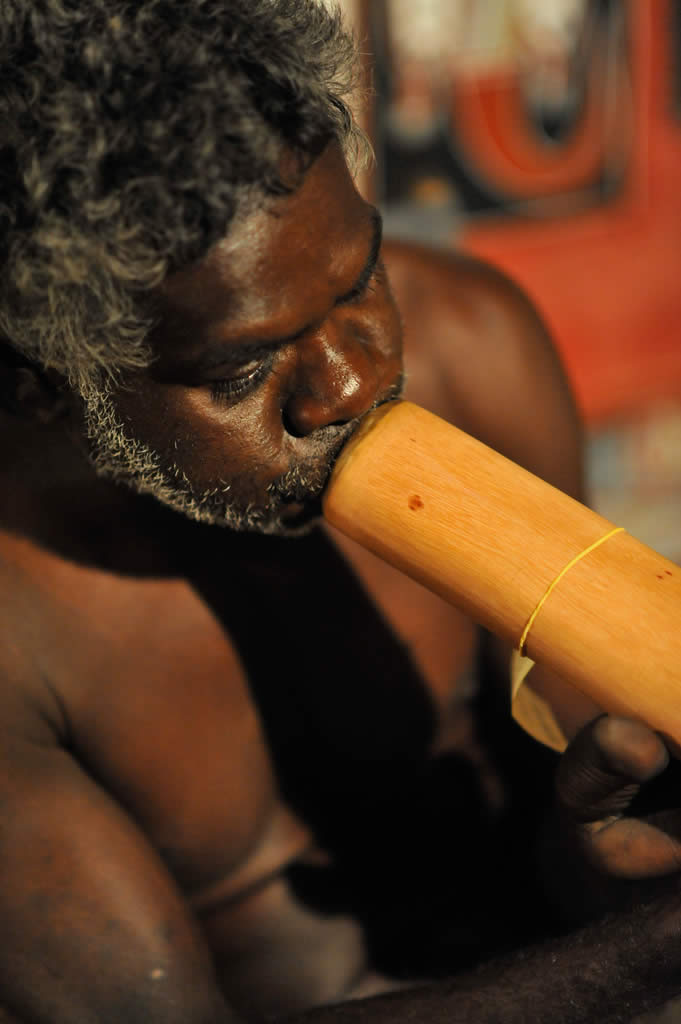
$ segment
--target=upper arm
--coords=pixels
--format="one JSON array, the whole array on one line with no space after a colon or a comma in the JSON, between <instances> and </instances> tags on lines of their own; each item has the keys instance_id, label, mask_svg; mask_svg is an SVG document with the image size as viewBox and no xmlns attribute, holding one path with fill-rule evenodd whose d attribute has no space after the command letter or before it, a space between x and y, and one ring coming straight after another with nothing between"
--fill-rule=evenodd
<instances>
[{"instance_id":1,"label":"upper arm","mask_svg":"<svg viewBox=\"0 0 681 1024\"><path fill-rule=\"evenodd\" d=\"M523 292L501 272L460 253L389 242L385 247L385 257L405 326L407 364L413 367L414 400L430 406L470 434L574 497L583 498L582 430L572 393L555 347L542 320ZM426 364L431 372L421 373L421 364Z\"/></svg>"},{"instance_id":2,"label":"upper arm","mask_svg":"<svg viewBox=\"0 0 681 1024\"><path fill-rule=\"evenodd\" d=\"M510 280L492 269L472 265L468 273L475 283L471 290L467 329L474 355L469 361L470 380L462 382L460 370L450 363L448 369L456 399L465 404L471 431L483 441L520 465L576 498L584 498L582 428L570 387L557 352L546 328L531 302Z\"/></svg>"},{"instance_id":3,"label":"upper arm","mask_svg":"<svg viewBox=\"0 0 681 1024\"><path fill-rule=\"evenodd\" d=\"M0 1004L19 1020L49 1024L99 1024L143 1021L147 1024L224 1024L229 1019L214 978L208 953L169 874L145 838L117 804L83 771L69 753L56 746L39 743L3 728L0 743L0 915L4 940L0 950Z\"/></svg>"},{"instance_id":4,"label":"upper arm","mask_svg":"<svg viewBox=\"0 0 681 1024\"><path fill-rule=\"evenodd\" d=\"M566 375L546 327L528 297L503 274L462 254L388 243L386 260L405 323L406 348L417 368L417 403L437 402L433 410L495 450L576 499L584 501L583 436L581 423ZM495 638L490 646L496 686L502 695L506 715L511 644ZM545 667L533 669L533 685L542 686L546 697L565 690L565 684ZM436 367L431 377L418 370L423 365ZM578 718L589 717L592 705L584 713L579 703ZM576 707L578 698L570 692Z\"/></svg>"},{"instance_id":5,"label":"upper arm","mask_svg":"<svg viewBox=\"0 0 681 1024\"><path fill-rule=\"evenodd\" d=\"M463 277L469 287L469 309L465 329L470 347L475 353L462 374L460 360L453 360L444 353L440 353L457 406L465 409L467 431L508 458L578 500L585 501L583 427L562 364L545 325L529 299L508 278L493 269L467 260ZM570 737L579 727L599 713L599 708L545 665L536 665L532 673L532 688L559 711L561 726ZM512 643L492 636L488 648L492 660L487 665L496 669L488 683L498 687L507 701Z\"/></svg>"}]
</instances>

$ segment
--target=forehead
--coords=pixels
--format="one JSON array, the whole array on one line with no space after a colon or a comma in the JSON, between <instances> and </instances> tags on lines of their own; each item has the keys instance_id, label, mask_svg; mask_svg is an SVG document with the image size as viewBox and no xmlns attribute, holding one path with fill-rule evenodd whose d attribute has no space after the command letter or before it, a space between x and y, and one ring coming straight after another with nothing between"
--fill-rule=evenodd
<instances>
[{"instance_id":1,"label":"forehead","mask_svg":"<svg viewBox=\"0 0 681 1024\"><path fill-rule=\"evenodd\" d=\"M219 340L233 336L246 341L250 334L262 340L287 336L326 312L330 296L348 287L348 275L360 273L371 234L372 208L358 195L339 147L331 144L313 164L295 193L267 201L264 205L236 216L225 239L218 243L203 260L191 268L169 276L160 289L161 306L164 323L162 356L180 354L188 357L208 339Z\"/></svg>"}]
</instances>

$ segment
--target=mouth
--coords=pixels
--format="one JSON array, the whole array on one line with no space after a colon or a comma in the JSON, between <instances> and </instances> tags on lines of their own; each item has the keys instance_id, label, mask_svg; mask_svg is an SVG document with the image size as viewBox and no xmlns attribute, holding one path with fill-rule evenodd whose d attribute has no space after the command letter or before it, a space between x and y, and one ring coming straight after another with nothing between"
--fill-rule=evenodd
<instances>
[{"instance_id":1,"label":"mouth","mask_svg":"<svg viewBox=\"0 0 681 1024\"><path fill-rule=\"evenodd\" d=\"M339 428L334 441L320 460L306 472L305 468L301 467L289 472L274 485L270 485L270 493L280 507L282 518L286 519L287 524L302 525L322 516L322 498L337 462L347 443L362 425L366 416L381 406L398 398L402 394L404 383L401 375L382 397L374 402L369 410L356 420Z\"/></svg>"}]
</instances>

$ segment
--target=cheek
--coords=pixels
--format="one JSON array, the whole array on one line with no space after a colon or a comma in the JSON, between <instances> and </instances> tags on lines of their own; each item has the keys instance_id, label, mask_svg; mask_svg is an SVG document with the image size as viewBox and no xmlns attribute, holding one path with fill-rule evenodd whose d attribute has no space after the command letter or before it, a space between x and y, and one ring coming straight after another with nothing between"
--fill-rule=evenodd
<instances>
[{"instance_id":1,"label":"cheek","mask_svg":"<svg viewBox=\"0 0 681 1024\"><path fill-rule=\"evenodd\" d=\"M399 361L402 357L402 338L403 332L401 316L393 296L387 276L381 283L377 298L374 316L376 344L386 359Z\"/></svg>"},{"instance_id":2,"label":"cheek","mask_svg":"<svg viewBox=\"0 0 681 1024\"><path fill-rule=\"evenodd\" d=\"M130 433L156 451L164 464L174 463L194 482L207 487L220 480L231 482L246 475L255 483L261 478L266 483L284 469L281 448L281 429L271 407L279 408L263 387L236 406L223 406L212 398L207 389L168 385L125 392L119 406Z\"/></svg>"}]
</instances>

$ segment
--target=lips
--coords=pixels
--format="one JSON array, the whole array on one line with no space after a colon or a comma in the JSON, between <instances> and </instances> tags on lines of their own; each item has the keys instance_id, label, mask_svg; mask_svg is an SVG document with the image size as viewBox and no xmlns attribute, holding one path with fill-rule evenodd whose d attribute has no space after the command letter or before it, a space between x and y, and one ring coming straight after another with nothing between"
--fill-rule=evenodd
<instances>
[{"instance_id":1,"label":"lips","mask_svg":"<svg viewBox=\"0 0 681 1024\"><path fill-rule=\"evenodd\" d=\"M326 450L322 450L314 459L294 465L284 474L268 486L272 506L285 507L287 519L298 512L307 516L310 509L314 509L310 516L321 515L321 498L326 488L336 463L346 444L364 422L365 416L380 406L399 397L403 389L403 379L401 375L380 399L376 400L366 414L342 426L329 427L325 429ZM320 449L323 443L320 438Z\"/></svg>"}]
</instances>

